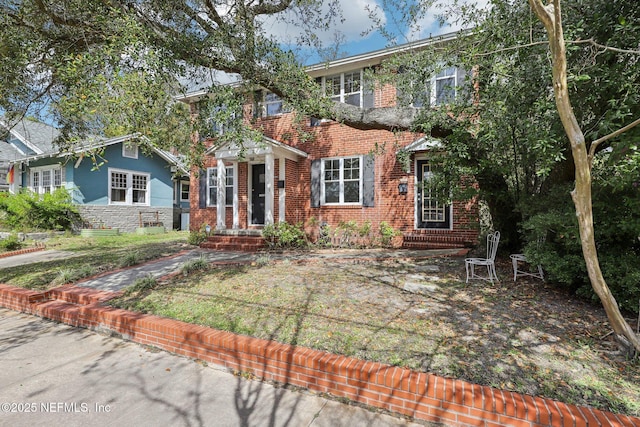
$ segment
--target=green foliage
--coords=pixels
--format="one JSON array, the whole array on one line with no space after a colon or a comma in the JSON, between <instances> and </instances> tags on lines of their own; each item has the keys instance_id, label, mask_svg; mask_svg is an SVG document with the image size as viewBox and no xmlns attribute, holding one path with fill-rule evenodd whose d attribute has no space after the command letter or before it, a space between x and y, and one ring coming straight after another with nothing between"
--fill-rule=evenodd
<instances>
[{"instance_id":1,"label":"green foliage","mask_svg":"<svg viewBox=\"0 0 640 427\"><path fill-rule=\"evenodd\" d=\"M395 237L401 235L400 231L396 230L386 222L384 221L380 223L379 230L379 242L382 247L388 247L392 246L393 240Z\"/></svg>"},{"instance_id":2,"label":"green foliage","mask_svg":"<svg viewBox=\"0 0 640 427\"><path fill-rule=\"evenodd\" d=\"M0 240L0 248L6 251L11 251L18 250L22 248L23 244L18 237L17 233L12 233L4 238Z\"/></svg>"},{"instance_id":3,"label":"green foliage","mask_svg":"<svg viewBox=\"0 0 640 427\"><path fill-rule=\"evenodd\" d=\"M199 258L188 261L184 263L181 269L182 274L185 276L197 271L204 271L208 269L210 264L204 256L199 257Z\"/></svg>"},{"instance_id":4,"label":"green foliage","mask_svg":"<svg viewBox=\"0 0 640 427\"><path fill-rule=\"evenodd\" d=\"M189 245L198 246L205 241L206 241L207 237L206 232L203 230L200 230L196 231L190 231L187 241Z\"/></svg>"},{"instance_id":5,"label":"green foliage","mask_svg":"<svg viewBox=\"0 0 640 427\"><path fill-rule=\"evenodd\" d=\"M133 266L139 264L141 261L141 257L139 252L135 251L130 251L132 252L127 252L121 259L119 263L119 265L121 268Z\"/></svg>"},{"instance_id":6,"label":"green foliage","mask_svg":"<svg viewBox=\"0 0 640 427\"><path fill-rule=\"evenodd\" d=\"M277 248L303 248L307 246L307 240L302 223L292 224L285 222L274 224L269 224L264 227L261 234L270 247Z\"/></svg>"},{"instance_id":7,"label":"green foliage","mask_svg":"<svg viewBox=\"0 0 640 427\"><path fill-rule=\"evenodd\" d=\"M25 190L17 194L0 193L0 210L3 214L0 222L4 227L14 230L24 231L41 230L69 230L81 220L77 207L72 204L70 193L65 189L61 188L51 193L41 195Z\"/></svg>"},{"instance_id":8,"label":"green foliage","mask_svg":"<svg viewBox=\"0 0 640 427\"><path fill-rule=\"evenodd\" d=\"M124 296L130 296L134 294L140 294L144 292L149 291L153 289L158 286L158 281L151 275L147 275L147 276L137 279L130 287L126 288L124 292Z\"/></svg>"},{"instance_id":9,"label":"green foliage","mask_svg":"<svg viewBox=\"0 0 640 427\"><path fill-rule=\"evenodd\" d=\"M637 313L640 296L640 266L637 261L640 256L640 190L632 185L622 188L615 188L597 181L594 186L594 219L597 245L601 269L611 291L622 309ZM575 209L569 196L570 186L555 187L552 193L539 197L531 203L531 215L523 225L528 243L525 249L525 253L532 263L541 263L549 280L565 286L579 295L595 301L599 301L590 284L582 252Z\"/></svg>"}]
</instances>

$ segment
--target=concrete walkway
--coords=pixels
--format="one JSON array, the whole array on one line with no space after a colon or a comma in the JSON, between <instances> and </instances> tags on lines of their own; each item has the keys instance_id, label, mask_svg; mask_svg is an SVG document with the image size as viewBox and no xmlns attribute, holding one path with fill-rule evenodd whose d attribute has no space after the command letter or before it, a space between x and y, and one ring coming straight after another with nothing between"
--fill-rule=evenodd
<instances>
[{"instance_id":1,"label":"concrete walkway","mask_svg":"<svg viewBox=\"0 0 640 427\"><path fill-rule=\"evenodd\" d=\"M419 426L398 418L329 400L307 392L276 388L269 384L245 379L188 359L88 331L70 327L0 308L0 421L1 426L45 426L52 425L79 426L293 426Z\"/></svg>"}]
</instances>

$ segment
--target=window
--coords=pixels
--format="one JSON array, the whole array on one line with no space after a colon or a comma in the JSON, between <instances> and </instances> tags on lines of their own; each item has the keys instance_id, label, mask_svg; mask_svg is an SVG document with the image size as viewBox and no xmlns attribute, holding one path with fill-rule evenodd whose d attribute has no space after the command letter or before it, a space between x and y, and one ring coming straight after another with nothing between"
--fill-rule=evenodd
<instances>
[{"instance_id":1,"label":"window","mask_svg":"<svg viewBox=\"0 0 640 427\"><path fill-rule=\"evenodd\" d=\"M180 201L189 201L190 191L190 183L186 181L182 181L180 184Z\"/></svg>"},{"instance_id":2,"label":"window","mask_svg":"<svg viewBox=\"0 0 640 427\"><path fill-rule=\"evenodd\" d=\"M355 70L357 71L348 72L320 78L317 79L317 82L324 85L325 93L334 101L366 108L373 107L374 102L373 95L373 91L367 88L363 81L363 70Z\"/></svg>"},{"instance_id":3,"label":"window","mask_svg":"<svg viewBox=\"0 0 640 427\"><path fill-rule=\"evenodd\" d=\"M208 189L207 206L217 206L217 167L207 168L207 187ZM234 181L234 166L226 166L225 191L225 205L229 206L233 205Z\"/></svg>"},{"instance_id":4,"label":"window","mask_svg":"<svg viewBox=\"0 0 640 427\"><path fill-rule=\"evenodd\" d=\"M433 94L435 105L447 104L455 99L456 91L456 67L448 67L436 75L435 79L435 94Z\"/></svg>"},{"instance_id":5,"label":"window","mask_svg":"<svg viewBox=\"0 0 640 427\"><path fill-rule=\"evenodd\" d=\"M134 143L128 142L124 142L122 145L122 156L126 158L130 158L137 159L138 157L138 145Z\"/></svg>"},{"instance_id":6,"label":"window","mask_svg":"<svg viewBox=\"0 0 640 427\"><path fill-rule=\"evenodd\" d=\"M255 115L265 117L274 116L290 112L292 110L286 106L282 98L274 93L266 91L257 91L255 99L258 101L255 110Z\"/></svg>"},{"instance_id":7,"label":"window","mask_svg":"<svg viewBox=\"0 0 640 427\"><path fill-rule=\"evenodd\" d=\"M361 157L349 157L345 158L323 159L322 163L321 180L321 196L322 204L354 204L361 203L362 186Z\"/></svg>"},{"instance_id":8,"label":"window","mask_svg":"<svg viewBox=\"0 0 640 427\"><path fill-rule=\"evenodd\" d=\"M419 108L430 105L431 106L444 105L453 101L457 96L458 87L461 83L459 75L461 71L455 67L447 67L427 81L425 85L418 84L414 84L414 89L410 99L412 106ZM398 93L399 98L406 95ZM419 90L422 86L425 90Z\"/></svg>"},{"instance_id":9,"label":"window","mask_svg":"<svg viewBox=\"0 0 640 427\"><path fill-rule=\"evenodd\" d=\"M50 166L32 169L31 174L31 184L30 189L39 194L50 193L54 191L58 188L61 188L63 183L62 172L61 166L58 165L54 166Z\"/></svg>"},{"instance_id":10,"label":"window","mask_svg":"<svg viewBox=\"0 0 640 427\"><path fill-rule=\"evenodd\" d=\"M115 170L109 169L109 204L144 205L149 205L149 184L150 180L148 174L134 172L121 170Z\"/></svg>"}]
</instances>

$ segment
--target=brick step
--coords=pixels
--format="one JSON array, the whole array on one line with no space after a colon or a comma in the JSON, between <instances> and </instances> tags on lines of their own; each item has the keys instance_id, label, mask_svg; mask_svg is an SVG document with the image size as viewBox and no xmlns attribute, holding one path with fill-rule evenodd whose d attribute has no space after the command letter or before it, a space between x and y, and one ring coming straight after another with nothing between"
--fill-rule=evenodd
<instances>
[{"instance_id":1,"label":"brick step","mask_svg":"<svg viewBox=\"0 0 640 427\"><path fill-rule=\"evenodd\" d=\"M402 248L409 249L446 249L463 248L469 246L469 242L465 241L465 238L460 236L454 236L438 234L414 233L416 234L407 234L403 235L403 239Z\"/></svg>"},{"instance_id":2,"label":"brick step","mask_svg":"<svg viewBox=\"0 0 640 427\"><path fill-rule=\"evenodd\" d=\"M104 302L121 294L121 292L115 292L98 290L79 286L67 285L49 290L44 293L47 300L55 300L72 304L81 305L87 305Z\"/></svg>"},{"instance_id":3,"label":"brick step","mask_svg":"<svg viewBox=\"0 0 640 427\"><path fill-rule=\"evenodd\" d=\"M199 246L206 249L221 250L237 251L248 252L252 252L257 251L265 247L265 240L260 236L250 236L242 235L244 236L222 235L214 235L207 238L208 239Z\"/></svg>"}]
</instances>

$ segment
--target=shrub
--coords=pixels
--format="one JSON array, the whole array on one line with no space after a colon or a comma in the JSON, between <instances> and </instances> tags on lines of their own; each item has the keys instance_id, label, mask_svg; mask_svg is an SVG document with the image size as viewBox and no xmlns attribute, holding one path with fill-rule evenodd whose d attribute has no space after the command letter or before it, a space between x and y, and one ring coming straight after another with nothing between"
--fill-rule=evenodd
<instances>
[{"instance_id":1,"label":"shrub","mask_svg":"<svg viewBox=\"0 0 640 427\"><path fill-rule=\"evenodd\" d=\"M81 221L77 207L72 204L71 196L66 189L60 188L51 193L40 195L27 190L22 191L16 194L2 193L0 197L0 210L3 214L1 220L3 226L13 230L27 231L34 230L69 230Z\"/></svg>"},{"instance_id":2,"label":"shrub","mask_svg":"<svg viewBox=\"0 0 640 427\"><path fill-rule=\"evenodd\" d=\"M379 235L380 233L379 240L380 246L384 247L388 247L392 246L394 237L401 235L401 233L388 224L388 223L384 221L380 223L379 230Z\"/></svg>"},{"instance_id":3,"label":"shrub","mask_svg":"<svg viewBox=\"0 0 640 427\"><path fill-rule=\"evenodd\" d=\"M262 233L263 237L270 247L283 248L302 248L307 246L307 240L302 223L290 224L286 222L275 224L269 224L264 227Z\"/></svg>"},{"instance_id":4,"label":"shrub","mask_svg":"<svg viewBox=\"0 0 640 427\"><path fill-rule=\"evenodd\" d=\"M207 235L205 231L202 229L198 231L190 231L187 241L189 245L198 246L202 243L207 239Z\"/></svg>"},{"instance_id":5,"label":"shrub","mask_svg":"<svg viewBox=\"0 0 640 427\"><path fill-rule=\"evenodd\" d=\"M23 244L15 233L13 233L3 239L0 239L0 247L5 251L11 251L18 250L22 248Z\"/></svg>"},{"instance_id":6,"label":"shrub","mask_svg":"<svg viewBox=\"0 0 640 427\"><path fill-rule=\"evenodd\" d=\"M632 186L625 188L615 188L605 185L594 185L593 209L594 215L595 237L601 269L611 291L622 309L637 313L640 296L640 266L637 261L640 256L640 190ZM579 295L595 301L600 301L591 286L582 252L575 208L569 194L571 187L563 186L529 204L532 213L523 224L524 237L527 243L524 251L531 262L541 264L549 280L565 287Z\"/></svg>"}]
</instances>

